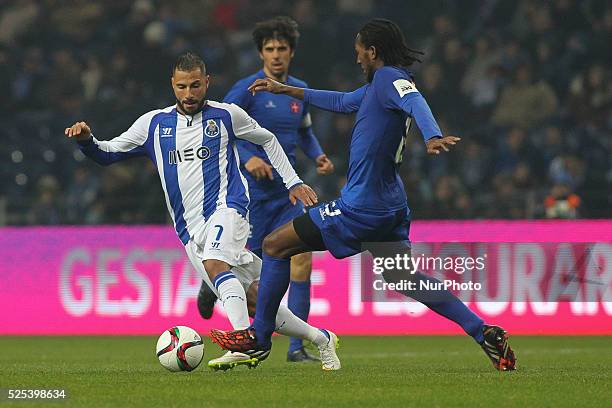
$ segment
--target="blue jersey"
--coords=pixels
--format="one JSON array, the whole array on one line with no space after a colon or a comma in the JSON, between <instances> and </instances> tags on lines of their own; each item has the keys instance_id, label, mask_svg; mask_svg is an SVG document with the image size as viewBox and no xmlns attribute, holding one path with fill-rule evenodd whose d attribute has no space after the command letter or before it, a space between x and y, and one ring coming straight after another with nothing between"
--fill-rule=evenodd
<instances>
[{"instance_id":1,"label":"blue jersey","mask_svg":"<svg viewBox=\"0 0 612 408\"><path fill-rule=\"evenodd\" d=\"M259 92L254 96L248 91L248 87L257 79L266 77L264 72L261 70L256 73L240 80L235 84L224 98L224 102L236 104L242 108L263 127L269 130L275 135L292 165L296 163L295 149L298 144L309 158L314 160L323 153L319 144L311 129L311 122L307 103L287 95ZM248 181L251 198L257 200L264 200L288 194L278 174L274 170L274 180L267 179L258 181L244 168L244 164L255 155L269 163L268 157L261 147L244 140L238 140L237 145L243 173ZM289 75L286 84L299 87L307 87L306 83Z\"/></svg>"},{"instance_id":2,"label":"blue jersey","mask_svg":"<svg viewBox=\"0 0 612 408\"><path fill-rule=\"evenodd\" d=\"M437 136L441 136L441 132L426 102L415 86L411 73L397 67L385 66L376 70L372 82L350 93L305 89L305 102L324 109L342 113L358 112L352 132L347 183L341 193L341 199L344 205L360 210L376 212L393 211L408 207L403 183L397 170L401 162L406 136L413 118L426 141Z\"/></svg>"}]
</instances>

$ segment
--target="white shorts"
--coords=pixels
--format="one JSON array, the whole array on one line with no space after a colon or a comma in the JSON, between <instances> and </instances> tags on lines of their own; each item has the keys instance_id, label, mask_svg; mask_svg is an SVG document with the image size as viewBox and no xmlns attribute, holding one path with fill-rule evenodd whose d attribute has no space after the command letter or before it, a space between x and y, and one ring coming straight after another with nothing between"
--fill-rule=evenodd
<instances>
[{"instance_id":1,"label":"white shorts","mask_svg":"<svg viewBox=\"0 0 612 408\"><path fill-rule=\"evenodd\" d=\"M261 259L245 248L250 229L249 223L234 209L229 208L216 210L206 222L203 233L193 238L186 244L185 248L190 261L214 293L218 295L216 290L204 268L203 261L211 259L219 260L229 264L233 273L247 290L253 281L259 280L261 269Z\"/></svg>"}]
</instances>

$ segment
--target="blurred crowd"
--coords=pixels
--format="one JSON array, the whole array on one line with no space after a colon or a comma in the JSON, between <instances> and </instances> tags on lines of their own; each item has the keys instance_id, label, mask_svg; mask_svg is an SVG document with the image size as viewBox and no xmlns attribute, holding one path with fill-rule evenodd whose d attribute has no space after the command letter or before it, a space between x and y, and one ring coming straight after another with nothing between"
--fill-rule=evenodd
<instances>
[{"instance_id":1,"label":"blurred crowd","mask_svg":"<svg viewBox=\"0 0 612 408\"><path fill-rule=\"evenodd\" d=\"M156 171L146 159L137 159L103 168L86 159L62 131L76 120L87 120L100 140L117 136L145 111L173 104L170 82L171 67L176 56L190 49L205 57L211 77L210 98L220 100L236 80L260 69L260 60L250 35L255 22L279 14L291 15L300 25L301 37L290 72L316 88L353 90L365 81L355 61L353 44L356 31L371 17L388 17L402 25L410 47L424 51L423 62L412 67L417 86L428 101L445 133L463 138L453 154L427 157L421 136L413 125L401 169L414 218L448 219L465 218L612 218L612 87L611 72L612 4L604 0L495 1L311 0L136 1L48 0L0 0L0 177L0 225L47 224L166 223L165 203ZM353 116L333 114L313 109L314 130L337 169L335 176L317 177L312 163L300 156L299 169L325 200L335 198L344 182Z\"/></svg>"}]
</instances>

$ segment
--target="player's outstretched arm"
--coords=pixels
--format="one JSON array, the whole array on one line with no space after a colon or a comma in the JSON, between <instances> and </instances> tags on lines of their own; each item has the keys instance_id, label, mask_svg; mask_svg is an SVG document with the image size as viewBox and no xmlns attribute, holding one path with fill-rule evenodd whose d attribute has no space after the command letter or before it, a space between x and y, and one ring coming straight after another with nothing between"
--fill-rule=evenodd
<instances>
[{"instance_id":1,"label":"player's outstretched arm","mask_svg":"<svg viewBox=\"0 0 612 408\"><path fill-rule=\"evenodd\" d=\"M286 85L274 80L270 78L260 78L262 79L257 79L249 86L248 90L254 95L258 92L270 92L276 94L286 94L292 97L303 100L304 98L304 88L300 88Z\"/></svg>"},{"instance_id":2,"label":"player's outstretched arm","mask_svg":"<svg viewBox=\"0 0 612 408\"><path fill-rule=\"evenodd\" d=\"M442 137L429 139L426 143L427 149L427 154L437 155L443 151L448 152L450 146L456 145L457 142L461 140L461 138L453 136L446 136Z\"/></svg>"},{"instance_id":3,"label":"player's outstretched arm","mask_svg":"<svg viewBox=\"0 0 612 408\"><path fill-rule=\"evenodd\" d=\"M69 138L74 138L78 142L84 142L88 140L92 137L92 133L90 127L86 122L82 121L81 122L77 122L70 127L65 128L65 135Z\"/></svg>"},{"instance_id":4,"label":"player's outstretched arm","mask_svg":"<svg viewBox=\"0 0 612 408\"><path fill-rule=\"evenodd\" d=\"M258 123L247 114L243 109L236 105L232 104L230 110L230 114L234 133L237 138L247 140L255 144L262 146L271 164L281 177L286 188L290 191L290 200L298 199L308 206L316 203L316 195L308 186L305 186L291 165L282 147L276 138L271 132L264 128L260 127Z\"/></svg>"},{"instance_id":5,"label":"player's outstretched arm","mask_svg":"<svg viewBox=\"0 0 612 408\"><path fill-rule=\"evenodd\" d=\"M247 89L254 95L258 92L269 92L277 94L286 94L292 97L303 100L321 109L339 113L349 113L356 112L360 106L365 93L366 85L352 92L341 92L321 90L317 90L306 88L300 88L286 85L269 78L256 79Z\"/></svg>"},{"instance_id":6,"label":"player's outstretched arm","mask_svg":"<svg viewBox=\"0 0 612 408\"><path fill-rule=\"evenodd\" d=\"M133 157L146 155L146 150L144 146L148 136L148 126L150 115L146 114L138 119L130 128L119 136L109 141L100 141L95 138L92 133L91 127L84 121L78 122L65 129L65 136L76 140L82 152L100 165L109 165L113 163Z\"/></svg>"}]
</instances>

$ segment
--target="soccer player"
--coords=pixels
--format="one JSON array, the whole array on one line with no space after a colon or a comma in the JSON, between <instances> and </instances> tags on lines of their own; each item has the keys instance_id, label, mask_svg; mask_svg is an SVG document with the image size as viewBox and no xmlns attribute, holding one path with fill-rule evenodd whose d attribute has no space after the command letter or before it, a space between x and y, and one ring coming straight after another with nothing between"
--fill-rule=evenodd
<instances>
[{"instance_id":1,"label":"soccer player","mask_svg":"<svg viewBox=\"0 0 612 408\"><path fill-rule=\"evenodd\" d=\"M288 17L277 17L257 23L253 32L253 38L264 66L256 73L238 81L223 99L225 103L234 103L241 107L262 126L271 131L277 138L293 166L296 161L295 149L297 145L316 163L318 175L326 175L332 173L335 167L323 152L312 130L308 105L299 99L283 94L258 93L254 95L247 89L255 80L267 77L291 86L307 87L306 83L289 75L289 67L295 52L299 36L296 22ZM252 232L247 244L250 250L261 257L261 248L264 237L282 225L304 213L304 207L299 202L293 205L288 198L282 180L274 170L262 148L246 140L236 140L242 168L249 185L250 202L249 213ZM312 257L310 251L291 257L291 282L289 287L288 308L301 319L307 321L310 308L310 281ZM287 358L289 362L319 361L304 349L302 339L291 338ZM198 297L198 308L203 318L210 318L216 299L204 282Z\"/></svg>"},{"instance_id":2,"label":"soccer player","mask_svg":"<svg viewBox=\"0 0 612 408\"><path fill-rule=\"evenodd\" d=\"M299 98L312 105L335 112L357 112L350 148L350 158L347 182L339 199L310 209L308 213L282 226L266 237L263 244L263 267L259 288L256 315L252 326L241 331L227 332L212 329L210 337L224 348L248 353L257 352L261 360L269 354L275 314L289 282L289 257L302 252L328 249L337 259L360 253L365 242L404 241L408 238L410 216L403 184L398 173L407 131L411 121L415 121L425 141L427 152L434 155L447 151L461 139L453 136L443 136L425 100L416 87L411 73L404 68L418 60L417 53L409 48L399 27L388 19L373 19L359 31L355 41L357 60L367 78L368 84L352 92L345 93L298 88L289 86L270 79L258 79L249 87L252 92L268 91ZM480 345L499 371L514 370L515 356L507 341L507 332L500 327L488 325L449 291L441 290L433 300L425 293L414 291L402 293L418 300L437 313L457 323ZM411 276L418 284L419 280L436 280L417 271Z\"/></svg>"},{"instance_id":3,"label":"soccer player","mask_svg":"<svg viewBox=\"0 0 612 408\"><path fill-rule=\"evenodd\" d=\"M100 141L94 137L88 124L80 121L65 130L66 136L75 138L84 154L100 164L105 165L133 157L148 156L157 167L168 207L177 235L183 244L191 262L221 301L234 329L246 328L250 324L247 303L247 292L252 296L257 290L257 282L261 268L260 260L245 248L249 231L248 216L249 195L247 183L240 171L236 143L236 139L245 139L261 146L288 191L290 202L300 201L305 205L312 205L318 200L314 191L300 180L273 134L262 127L238 106L205 99L209 80L203 60L195 54L187 53L179 57L173 69L171 81L176 99L175 105L145 113L125 132L110 141ZM335 352L337 338L333 333L313 328L298 318L286 308L280 308L275 328L279 333L308 339L319 347L323 370L335 370L341 367ZM257 356L234 355L232 359L225 359L212 366L219 368L230 368L242 364L253 366L258 364Z\"/></svg>"}]
</instances>

